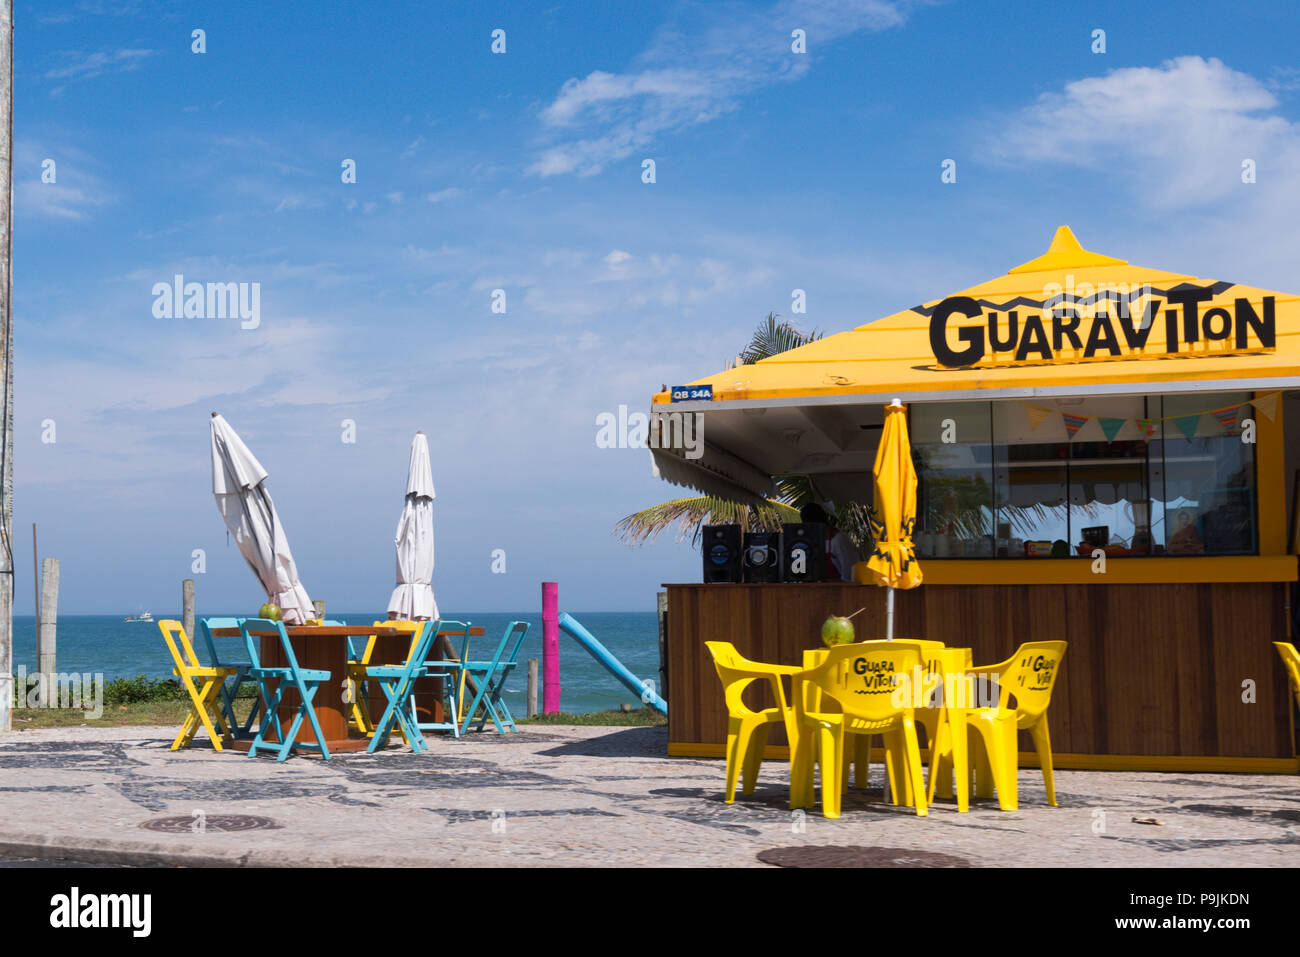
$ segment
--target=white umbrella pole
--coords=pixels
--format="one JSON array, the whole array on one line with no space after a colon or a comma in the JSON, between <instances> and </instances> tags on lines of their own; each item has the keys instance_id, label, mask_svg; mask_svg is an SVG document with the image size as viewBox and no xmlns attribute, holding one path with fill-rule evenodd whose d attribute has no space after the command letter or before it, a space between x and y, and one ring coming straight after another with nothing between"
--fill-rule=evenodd
<instances>
[{"instance_id":1,"label":"white umbrella pole","mask_svg":"<svg viewBox=\"0 0 1300 957\"><path fill-rule=\"evenodd\" d=\"M893 640L894 632L894 595L895 589L892 587L887 587L886 612L886 628L887 640Z\"/></svg>"}]
</instances>

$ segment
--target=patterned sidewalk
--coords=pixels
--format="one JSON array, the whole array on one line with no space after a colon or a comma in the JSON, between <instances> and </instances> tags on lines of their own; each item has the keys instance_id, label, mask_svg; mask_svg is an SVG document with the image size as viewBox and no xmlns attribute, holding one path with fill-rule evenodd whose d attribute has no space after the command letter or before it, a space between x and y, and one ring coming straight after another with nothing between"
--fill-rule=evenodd
<instances>
[{"instance_id":1,"label":"patterned sidewalk","mask_svg":"<svg viewBox=\"0 0 1300 957\"><path fill-rule=\"evenodd\" d=\"M285 764L202 747L171 753L171 728L25 730L0 737L0 856L144 864L165 863L255 865L755 866L830 862L832 856L879 865L1210 866L1293 866L1300 843L1300 783L1295 776L1058 771L1058 808L1047 807L1038 771L1021 772L1021 810L1007 814L985 800L961 816L951 803L938 803L926 819L880 802L883 769L873 765L870 792L849 792L840 820L824 820L817 806L801 816L786 807L787 764L771 761L762 769L756 793L729 806L722 803L723 762L665 757L666 731L661 728L532 727L514 735L478 734L459 741L438 737L422 756L395 745L375 756L295 757Z\"/></svg>"}]
</instances>

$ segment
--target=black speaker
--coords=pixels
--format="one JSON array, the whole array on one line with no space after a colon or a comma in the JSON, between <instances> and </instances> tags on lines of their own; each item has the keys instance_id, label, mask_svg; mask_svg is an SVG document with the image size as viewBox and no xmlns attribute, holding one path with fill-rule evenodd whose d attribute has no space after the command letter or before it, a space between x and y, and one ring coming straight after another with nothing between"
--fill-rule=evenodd
<instances>
[{"instance_id":1,"label":"black speaker","mask_svg":"<svg viewBox=\"0 0 1300 957\"><path fill-rule=\"evenodd\" d=\"M782 545L782 555L783 581L799 583L823 581L825 562L826 526L822 524L787 524L783 526Z\"/></svg>"},{"instance_id":2,"label":"black speaker","mask_svg":"<svg viewBox=\"0 0 1300 957\"><path fill-rule=\"evenodd\" d=\"M744 536L743 565L745 583L777 583L781 581L781 533L757 532L747 532Z\"/></svg>"},{"instance_id":3,"label":"black speaker","mask_svg":"<svg viewBox=\"0 0 1300 957\"><path fill-rule=\"evenodd\" d=\"M704 583L740 583L742 579L741 540L740 526L736 525L704 525L702 535L703 579Z\"/></svg>"}]
</instances>

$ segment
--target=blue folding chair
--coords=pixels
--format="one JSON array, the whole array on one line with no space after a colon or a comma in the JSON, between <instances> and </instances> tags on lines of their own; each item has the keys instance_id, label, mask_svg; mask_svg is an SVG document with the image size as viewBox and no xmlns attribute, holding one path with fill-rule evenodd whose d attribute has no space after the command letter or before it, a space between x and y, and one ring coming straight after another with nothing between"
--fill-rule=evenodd
<instances>
[{"instance_id":1,"label":"blue folding chair","mask_svg":"<svg viewBox=\"0 0 1300 957\"><path fill-rule=\"evenodd\" d=\"M242 724L236 717L234 703L241 685L248 680L252 664L248 661L223 658L219 655L212 631L223 629L238 629L240 620L233 618L201 618L199 622L199 632L210 657L210 666L218 668L234 668L234 674L223 683L219 691L222 713L233 737L237 739L246 739L253 736L252 728L261 708L261 697L254 698L249 714Z\"/></svg>"},{"instance_id":2,"label":"blue folding chair","mask_svg":"<svg viewBox=\"0 0 1300 957\"><path fill-rule=\"evenodd\" d=\"M425 676L442 678L442 683L446 720L439 722L417 722L416 726L422 731L443 730L451 731L454 737L459 738L460 728L458 716L459 692L463 670L463 661L467 653L470 623L444 620L436 623L436 627L432 630L430 644L425 653L424 666ZM438 651L439 638L449 638L464 635L460 659L443 659ZM413 696L409 702L414 719L416 716L415 701Z\"/></svg>"},{"instance_id":3,"label":"blue folding chair","mask_svg":"<svg viewBox=\"0 0 1300 957\"><path fill-rule=\"evenodd\" d=\"M312 701L321 684L330 680L330 671L300 668L283 622L252 618L239 620L239 625L252 665L248 674L258 681L264 712L263 720L249 748L249 757L256 756L258 750L278 750L277 761L284 762L293 750L317 751L328 761L329 753ZM278 636L287 666L262 666L259 645L262 635ZM280 721L277 709L286 688L296 691L301 697L292 722L287 732ZM295 741L305 716L316 738L316 744ZM275 729L278 740L274 745L264 739L270 729ZM277 684L273 695L268 684L273 679Z\"/></svg>"},{"instance_id":4,"label":"blue folding chair","mask_svg":"<svg viewBox=\"0 0 1300 957\"><path fill-rule=\"evenodd\" d=\"M499 733L505 734L507 725L510 731L518 731L504 697L504 684L516 665L519 652L529 627L528 622L512 621L507 627L491 661L463 661L463 667L467 675L475 679L478 685L478 689L465 713L463 733L467 732L481 703L484 710L475 730L482 731L488 717L492 719Z\"/></svg>"},{"instance_id":5,"label":"blue folding chair","mask_svg":"<svg viewBox=\"0 0 1300 957\"><path fill-rule=\"evenodd\" d=\"M427 751L428 745L417 723L411 699L416 680L426 676L425 660L438 629L438 621L424 621L420 626L404 662L396 665L365 665L365 679L377 681L389 702L375 727L367 750L370 754L386 745L394 725L398 725L403 735L413 752Z\"/></svg>"}]
</instances>

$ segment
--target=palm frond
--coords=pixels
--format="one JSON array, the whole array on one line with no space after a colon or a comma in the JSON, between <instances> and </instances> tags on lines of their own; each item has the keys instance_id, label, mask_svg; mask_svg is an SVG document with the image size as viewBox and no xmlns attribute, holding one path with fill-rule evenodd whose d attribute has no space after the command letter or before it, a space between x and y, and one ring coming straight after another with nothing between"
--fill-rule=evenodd
<instances>
[{"instance_id":1,"label":"palm frond","mask_svg":"<svg viewBox=\"0 0 1300 957\"><path fill-rule=\"evenodd\" d=\"M806 475L790 475L777 477L775 481L779 500L788 504L797 510L810 503L818 502L821 497L811 477Z\"/></svg>"},{"instance_id":2,"label":"palm frond","mask_svg":"<svg viewBox=\"0 0 1300 957\"><path fill-rule=\"evenodd\" d=\"M751 341L740 354L741 364L751 364L770 357L799 347L821 338L821 334L814 330L806 334L802 332L788 320L782 320L775 312L770 312L752 336Z\"/></svg>"},{"instance_id":3,"label":"palm frond","mask_svg":"<svg viewBox=\"0 0 1300 957\"><path fill-rule=\"evenodd\" d=\"M861 554L869 554L875 545L875 538L871 528L871 508L863 504L852 501L837 508L837 524Z\"/></svg>"},{"instance_id":4,"label":"palm frond","mask_svg":"<svg viewBox=\"0 0 1300 957\"><path fill-rule=\"evenodd\" d=\"M743 531L760 530L777 531L783 523L798 521L798 510L785 503L769 499L764 506L754 507L714 497L702 496L670 500L639 511L625 517L615 527L614 532L622 542L632 545L653 541L667 528L676 525L675 540L680 543L689 536L693 544L698 543L704 524L738 524Z\"/></svg>"}]
</instances>

